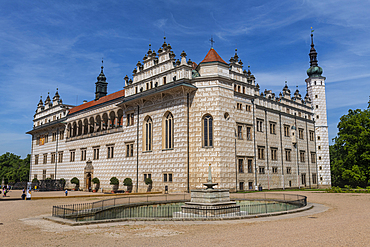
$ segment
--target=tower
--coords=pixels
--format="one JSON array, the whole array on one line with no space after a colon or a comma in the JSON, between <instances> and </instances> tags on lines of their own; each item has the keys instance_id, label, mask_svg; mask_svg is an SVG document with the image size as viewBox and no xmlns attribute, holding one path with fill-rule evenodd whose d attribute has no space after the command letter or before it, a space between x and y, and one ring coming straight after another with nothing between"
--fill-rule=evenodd
<instances>
[{"instance_id":1,"label":"tower","mask_svg":"<svg viewBox=\"0 0 370 247\"><path fill-rule=\"evenodd\" d=\"M325 82L326 78L322 76L323 70L322 68L318 66L317 53L314 47L313 38L313 34L311 31L311 47L309 55L310 59L310 67L307 71L308 78L306 80L308 94L312 102L315 124L315 134L310 138L315 138L316 146L317 173L318 185L325 187L331 187L331 175L330 166L329 145L328 133L327 116L326 103L325 86Z\"/></svg>"},{"instance_id":2,"label":"tower","mask_svg":"<svg viewBox=\"0 0 370 247\"><path fill-rule=\"evenodd\" d=\"M99 100L98 99L107 95L107 85L106 78L103 72L103 59L102 61L101 72L97 78L97 82L95 83L96 85L95 100Z\"/></svg>"}]
</instances>

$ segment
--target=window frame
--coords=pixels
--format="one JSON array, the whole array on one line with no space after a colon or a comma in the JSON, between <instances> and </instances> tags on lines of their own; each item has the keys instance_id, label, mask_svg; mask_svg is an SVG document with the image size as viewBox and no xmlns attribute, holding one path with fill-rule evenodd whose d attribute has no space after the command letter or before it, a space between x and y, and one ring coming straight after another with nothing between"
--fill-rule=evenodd
<instances>
[{"instance_id":1,"label":"window frame","mask_svg":"<svg viewBox=\"0 0 370 247\"><path fill-rule=\"evenodd\" d=\"M214 146L214 140L213 136L214 130L214 123L213 116L207 113L202 118L202 147L205 148L213 148Z\"/></svg>"},{"instance_id":2,"label":"window frame","mask_svg":"<svg viewBox=\"0 0 370 247\"><path fill-rule=\"evenodd\" d=\"M162 124L162 131L163 129L162 136L162 149L165 150L172 150L174 147L174 118L172 113L170 112L166 112L163 117Z\"/></svg>"}]
</instances>

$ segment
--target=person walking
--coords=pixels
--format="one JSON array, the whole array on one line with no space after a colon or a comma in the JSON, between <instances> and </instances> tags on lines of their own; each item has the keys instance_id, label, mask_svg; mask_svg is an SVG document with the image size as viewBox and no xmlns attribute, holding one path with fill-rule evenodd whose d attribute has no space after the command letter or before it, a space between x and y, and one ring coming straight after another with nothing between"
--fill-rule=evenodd
<instances>
[{"instance_id":1,"label":"person walking","mask_svg":"<svg viewBox=\"0 0 370 247\"><path fill-rule=\"evenodd\" d=\"M65 196L68 196L68 190L66 188L65 192Z\"/></svg>"}]
</instances>

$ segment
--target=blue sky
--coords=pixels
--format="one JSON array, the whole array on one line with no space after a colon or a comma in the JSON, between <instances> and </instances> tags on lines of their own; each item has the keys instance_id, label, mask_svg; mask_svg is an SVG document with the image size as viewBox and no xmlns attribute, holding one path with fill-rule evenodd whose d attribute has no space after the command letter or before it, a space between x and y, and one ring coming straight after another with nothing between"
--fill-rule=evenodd
<instances>
[{"instance_id":1,"label":"blue sky","mask_svg":"<svg viewBox=\"0 0 370 247\"><path fill-rule=\"evenodd\" d=\"M370 93L369 81L370 77L370 28L369 1L344 1L338 0L312 1L308 0L276 1L188 1L184 0L128 1L8 1L2 0L0 11L0 61L1 81L0 116L1 120L0 137L0 155L6 152L12 152L25 157L31 150L31 137L24 133L32 128L32 118L41 95L44 101L49 91L52 97L57 87L64 103L75 105L94 98L95 82L100 70L102 56L104 60L104 70L108 83L108 94L122 89L125 75L131 76L137 61L141 60L147 51L150 42L156 51L163 42L164 32L178 59L183 49L187 54L189 59L198 63L205 57L210 47L209 39L212 35L215 41L214 48L226 62L234 54L235 46L246 68L248 63L262 90L271 89L277 94L281 91L286 80L293 91L297 85L303 95L305 90L306 71L309 67L310 27L314 28L315 47L318 53L319 65L323 68L327 81L326 91L329 129L329 139L334 138L337 132L336 127L340 117L347 113L348 109L366 108Z\"/></svg>"}]
</instances>

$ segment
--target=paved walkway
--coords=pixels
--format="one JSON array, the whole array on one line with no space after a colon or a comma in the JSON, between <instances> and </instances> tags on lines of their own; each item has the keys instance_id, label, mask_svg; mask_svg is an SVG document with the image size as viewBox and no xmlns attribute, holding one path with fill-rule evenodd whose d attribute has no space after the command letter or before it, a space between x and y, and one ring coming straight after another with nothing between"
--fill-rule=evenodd
<instances>
[{"instance_id":1,"label":"paved walkway","mask_svg":"<svg viewBox=\"0 0 370 247\"><path fill-rule=\"evenodd\" d=\"M124 246L253 246L369 246L370 240L370 194L335 194L308 192L284 192L286 193L307 195L309 203L314 203L314 209L297 214L273 217L243 220L206 222L125 222L80 226L61 225L57 223L43 220L43 216L50 216L53 205L92 202L106 198L102 197L58 198L46 200L16 201L0 201L1 208L0 219L1 246Z\"/></svg>"}]
</instances>

